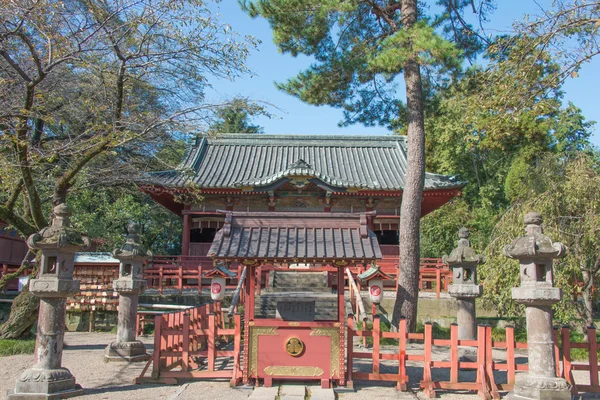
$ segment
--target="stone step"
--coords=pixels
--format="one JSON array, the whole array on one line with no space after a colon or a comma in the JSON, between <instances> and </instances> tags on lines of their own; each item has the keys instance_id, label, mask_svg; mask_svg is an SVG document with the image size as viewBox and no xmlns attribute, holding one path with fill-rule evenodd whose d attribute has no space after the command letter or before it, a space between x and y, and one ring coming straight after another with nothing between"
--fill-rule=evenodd
<instances>
[{"instance_id":1,"label":"stone step","mask_svg":"<svg viewBox=\"0 0 600 400\"><path fill-rule=\"evenodd\" d=\"M314 293L318 292L327 293L331 293L331 288L328 287L310 286L301 287L297 286L289 286L281 286L269 288L262 289L261 292L268 293L298 292Z\"/></svg>"},{"instance_id":2,"label":"stone step","mask_svg":"<svg viewBox=\"0 0 600 400\"><path fill-rule=\"evenodd\" d=\"M326 389L316 386L310 386L287 384L285 384L280 387L259 387L255 388L249 398L249 400L303 400L307 399L318 400L335 400L336 396L333 389Z\"/></svg>"}]
</instances>

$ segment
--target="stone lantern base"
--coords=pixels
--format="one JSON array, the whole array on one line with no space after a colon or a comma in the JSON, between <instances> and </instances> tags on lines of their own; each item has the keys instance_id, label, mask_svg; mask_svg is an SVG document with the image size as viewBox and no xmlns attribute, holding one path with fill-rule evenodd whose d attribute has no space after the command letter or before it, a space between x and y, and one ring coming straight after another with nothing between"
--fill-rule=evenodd
<instances>
[{"instance_id":1,"label":"stone lantern base","mask_svg":"<svg viewBox=\"0 0 600 400\"><path fill-rule=\"evenodd\" d=\"M146 351L144 343L140 341L132 341L130 342L112 342L106 347L104 356L105 362L139 362L148 360L152 357Z\"/></svg>"},{"instance_id":2,"label":"stone lantern base","mask_svg":"<svg viewBox=\"0 0 600 400\"><path fill-rule=\"evenodd\" d=\"M515 384L513 392L509 393L507 398L513 400L568 400L572 399L571 391L571 387L564 378L556 378L537 376L532 376L527 373L522 373L515 376Z\"/></svg>"},{"instance_id":3,"label":"stone lantern base","mask_svg":"<svg viewBox=\"0 0 600 400\"><path fill-rule=\"evenodd\" d=\"M48 370L31 368L26 370L17 381L14 391L10 391L7 395L8 400L34 400L63 399L83 395L83 389L76 381L68 369L62 368Z\"/></svg>"}]
</instances>

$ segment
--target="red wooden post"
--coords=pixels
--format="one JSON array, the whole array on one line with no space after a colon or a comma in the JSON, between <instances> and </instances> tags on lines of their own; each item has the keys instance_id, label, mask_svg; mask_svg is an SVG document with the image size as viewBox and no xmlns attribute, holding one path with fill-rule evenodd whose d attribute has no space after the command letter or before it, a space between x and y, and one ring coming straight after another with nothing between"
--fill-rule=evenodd
<instances>
[{"instance_id":1,"label":"red wooden post","mask_svg":"<svg viewBox=\"0 0 600 400\"><path fill-rule=\"evenodd\" d=\"M161 335L163 316L161 315L155 316L154 351L152 356L153 358L153 363L151 376L157 380L160 376L160 359L162 340L162 333Z\"/></svg>"},{"instance_id":2,"label":"red wooden post","mask_svg":"<svg viewBox=\"0 0 600 400\"><path fill-rule=\"evenodd\" d=\"M246 307L247 312L246 316L248 321L254 318L255 309L254 311L255 303L255 266L248 266L247 275L248 279L247 292L248 297Z\"/></svg>"},{"instance_id":3,"label":"red wooden post","mask_svg":"<svg viewBox=\"0 0 600 400\"><path fill-rule=\"evenodd\" d=\"M492 330L491 325L485 325L485 357L486 373L492 398L495 399L500 399L500 395L495 381L493 370L493 357L492 353L493 351Z\"/></svg>"},{"instance_id":4,"label":"red wooden post","mask_svg":"<svg viewBox=\"0 0 600 400\"><path fill-rule=\"evenodd\" d=\"M398 379L396 387L397 390L406 390L408 381L406 373L406 340L407 336L406 321L405 317L401 317L399 321L398 340L398 363L399 367L398 372Z\"/></svg>"},{"instance_id":5,"label":"red wooden post","mask_svg":"<svg viewBox=\"0 0 600 400\"><path fill-rule=\"evenodd\" d=\"M507 370L507 385L514 385L515 381L515 372L516 368L515 359L515 349L514 326L507 326L505 331L506 333L506 348Z\"/></svg>"},{"instance_id":6,"label":"red wooden post","mask_svg":"<svg viewBox=\"0 0 600 400\"><path fill-rule=\"evenodd\" d=\"M431 368L432 345L433 341L432 332L432 324L428 321L424 326L424 351L423 358L424 356L423 373L423 381L421 382L421 386L424 390L425 395L430 398L434 398L437 396L433 387Z\"/></svg>"},{"instance_id":7,"label":"red wooden post","mask_svg":"<svg viewBox=\"0 0 600 400\"><path fill-rule=\"evenodd\" d=\"M215 361L216 337L216 333L215 314L211 313L208 317L208 371L214 371Z\"/></svg>"},{"instance_id":8,"label":"red wooden post","mask_svg":"<svg viewBox=\"0 0 600 400\"><path fill-rule=\"evenodd\" d=\"M183 217L182 250L182 256L189 256L190 236L191 227L190 226L190 220L191 216L188 214L184 214ZM189 210L189 206L185 206L183 210Z\"/></svg>"},{"instance_id":9,"label":"red wooden post","mask_svg":"<svg viewBox=\"0 0 600 400\"><path fill-rule=\"evenodd\" d=\"M570 350L571 348L570 335L570 331L568 327L564 326L561 331L562 339L563 367L562 376L568 383L572 385L575 394L577 393L575 384L574 379L572 373L572 366Z\"/></svg>"},{"instance_id":10,"label":"red wooden post","mask_svg":"<svg viewBox=\"0 0 600 400\"><path fill-rule=\"evenodd\" d=\"M354 318L354 314L348 314L347 319L347 339L346 337L347 345L347 369L346 367L347 375L347 381L346 383L349 388L353 388L353 356Z\"/></svg>"},{"instance_id":11,"label":"red wooden post","mask_svg":"<svg viewBox=\"0 0 600 400\"><path fill-rule=\"evenodd\" d=\"M159 268L159 280L158 285L159 293L162 294L163 292L163 281L164 269L163 265L160 265Z\"/></svg>"},{"instance_id":12,"label":"red wooden post","mask_svg":"<svg viewBox=\"0 0 600 400\"><path fill-rule=\"evenodd\" d=\"M183 316L183 337L182 346L183 344L182 353L182 370L186 372L189 371L189 357L190 341L189 343L190 335L190 316L186 311Z\"/></svg>"},{"instance_id":13,"label":"red wooden post","mask_svg":"<svg viewBox=\"0 0 600 400\"><path fill-rule=\"evenodd\" d=\"M343 323L345 319L345 312L344 291L345 281L344 277L345 275L342 269L338 267L338 322Z\"/></svg>"},{"instance_id":14,"label":"red wooden post","mask_svg":"<svg viewBox=\"0 0 600 400\"><path fill-rule=\"evenodd\" d=\"M436 298L438 299L440 298L441 284L441 272L440 268L436 268Z\"/></svg>"},{"instance_id":15,"label":"red wooden post","mask_svg":"<svg viewBox=\"0 0 600 400\"><path fill-rule=\"evenodd\" d=\"M599 383L598 374L598 365L597 346L597 342L595 328L596 327L592 326L587 328L588 341L589 345L588 349L589 349L590 378L590 385L592 386L598 387Z\"/></svg>"},{"instance_id":16,"label":"red wooden post","mask_svg":"<svg viewBox=\"0 0 600 400\"><path fill-rule=\"evenodd\" d=\"M560 357L559 336L559 332L558 327L553 327L553 338L554 342L555 360L555 373L557 377L560 377Z\"/></svg>"},{"instance_id":17,"label":"red wooden post","mask_svg":"<svg viewBox=\"0 0 600 400\"><path fill-rule=\"evenodd\" d=\"M183 287L183 265L179 263L177 272L178 274L178 289L179 293L182 293Z\"/></svg>"},{"instance_id":18,"label":"red wooden post","mask_svg":"<svg viewBox=\"0 0 600 400\"><path fill-rule=\"evenodd\" d=\"M234 357L233 374L232 379L230 383L234 387L239 381L241 373L242 373L240 364L241 346L241 316L238 312L234 316L234 321L235 325L234 330Z\"/></svg>"},{"instance_id":19,"label":"red wooden post","mask_svg":"<svg viewBox=\"0 0 600 400\"><path fill-rule=\"evenodd\" d=\"M477 328L477 376L476 381L479 385L478 395L482 398L486 399L490 397L487 389L486 380L485 363L485 359L486 331L485 326L479 325Z\"/></svg>"},{"instance_id":20,"label":"red wooden post","mask_svg":"<svg viewBox=\"0 0 600 400\"><path fill-rule=\"evenodd\" d=\"M372 332L373 336L373 351L372 355L373 367L373 374L379 374L380 370L380 337L381 333L380 326L380 315L373 315L373 328Z\"/></svg>"},{"instance_id":21,"label":"red wooden post","mask_svg":"<svg viewBox=\"0 0 600 400\"><path fill-rule=\"evenodd\" d=\"M168 334L166 338L166 350L169 351L173 351L174 345L174 335L172 334ZM174 325L174 315L173 313L169 313L167 319L167 325L168 329L173 329ZM167 357L167 365L171 365L173 361L173 357Z\"/></svg>"},{"instance_id":22,"label":"red wooden post","mask_svg":"<svg viewBox=\"0 0 600 400\"><path fill-rule=\"evenodd\" d=\"M459 360L458 347L458 326L455 322L451 326L451 330L450 332L451 336L450 341L451 339L450 356L450 383L458 383L458 372L459 368L458 364Z\"/></svg>"},{"instance_id":23,"label":"red wooden post","mask_svg":"<svg viewBox=\"0 0 600 400\"><path fill-rule=\"evenodd\" d=\"M197 267L197 289L199 294L201 294L202 290L202 266L200 263Z\"/></svg>"}]
</instances>

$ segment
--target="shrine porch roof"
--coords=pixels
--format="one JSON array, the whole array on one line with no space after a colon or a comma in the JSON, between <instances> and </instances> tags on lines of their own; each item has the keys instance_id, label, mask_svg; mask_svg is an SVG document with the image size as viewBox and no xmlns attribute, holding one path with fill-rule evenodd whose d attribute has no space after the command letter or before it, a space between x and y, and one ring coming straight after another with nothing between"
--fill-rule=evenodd
<instances>
[{"instance_id":1,"label":"shrine porch roof","mask_svg":"<svg viewBox=\"0 0 600 400\"><path fill-rule=\"evenodd\" d=\"M331 213L281 212L258 213L225 212L225 225L217 233L207 255L215 259L262 260L326 262L343 260L370 261L383 258L375 233L368 229L366 214Z\"/></svg>"}]
</instances>

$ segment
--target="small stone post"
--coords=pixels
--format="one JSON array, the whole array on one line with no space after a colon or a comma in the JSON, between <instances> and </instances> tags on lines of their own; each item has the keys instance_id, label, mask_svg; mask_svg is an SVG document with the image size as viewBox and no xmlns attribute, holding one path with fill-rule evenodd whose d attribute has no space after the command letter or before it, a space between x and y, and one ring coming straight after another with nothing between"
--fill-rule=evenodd
<instances>
[{"instance_id":1,"label":"small stone post","mask_svg":"<svg viewBox=\"0 0 600 400\"><path fill-rule=\"evenodd\" d=\"M526 305L526 317L528 348L528 359L529 369L527 373L516 374L514 391L509 394L509 398L516 399L571 399L570 385L564 379L556 377L552 323L552 305L561 299L562 293L560 288L555 288L553 282L553 259L565 256L566 248L562 243L553 243L551 239L543 234L541 214L535 212L530 212L524 216L526 234L514 240L512 244L505 246L503 251L505 256L519 260L520 264L520 286L512 289L512 298L517 302Z\"/></svg>"},{"instance_id":2,"label":"small stone post","mask_svg":"<svg viewBox=\"0 0 600 400\"><path fill-rule=\"evenodd\" d=\"M89 239L75 231L70 225L70 211L66 204L60 204L54 208L54 218L50 226L29 237L26 242L31 249L41 250L41 261L37 278L30 280L29 287L30 292L40 299L35 352L33 367L24 371L17 381L14 392L8 394L7 399L52 399L65 398L83 395L83 391L69 370L62 367L62 358L66 312L66 298L79 291L79 281L73 280L74 252L90 247Z\"/></svg>"},{"instance_id":3,"label":"small stone post","mask_svg":"<svg viewBox=\"0 0 600 400\"><path fill-rule=\"evenodd\" d=\"M476 340L476 314L475 299L482 295L482 286L477 284L477 275L476 266L485 262L484 256L478 254L470 247L469 234L469 230L463 227L459 230L458 234L459 238L457 247L451 251L450 256L443 255L442 260L449 265L453 272L453 284L449 286L448 291L449 295L457 299L458 311L457 310L458 340Z\"/></svg>"},{"instance_id":4,"label":"small stone post","mask_svg":"<svg viewBox=\"0 0 600 400\"><path fill-rule=\"evenodd\" d=\"M113 282L113 287L119 294L117 337L116 341L109 344L105 351L105 361L123 361L132 362L149 360L150 356L147 352L143 342L136 340L136 328L138 300L139 294L146 290L146 282L143 278L142 270L144 262L152 255L141 243L139 236L139 225L131 223L128 227L128 233L125 244L119 249L113 250L113 256L120 261L119 272L119 278Z\"/></svg>"}]
</instances>

